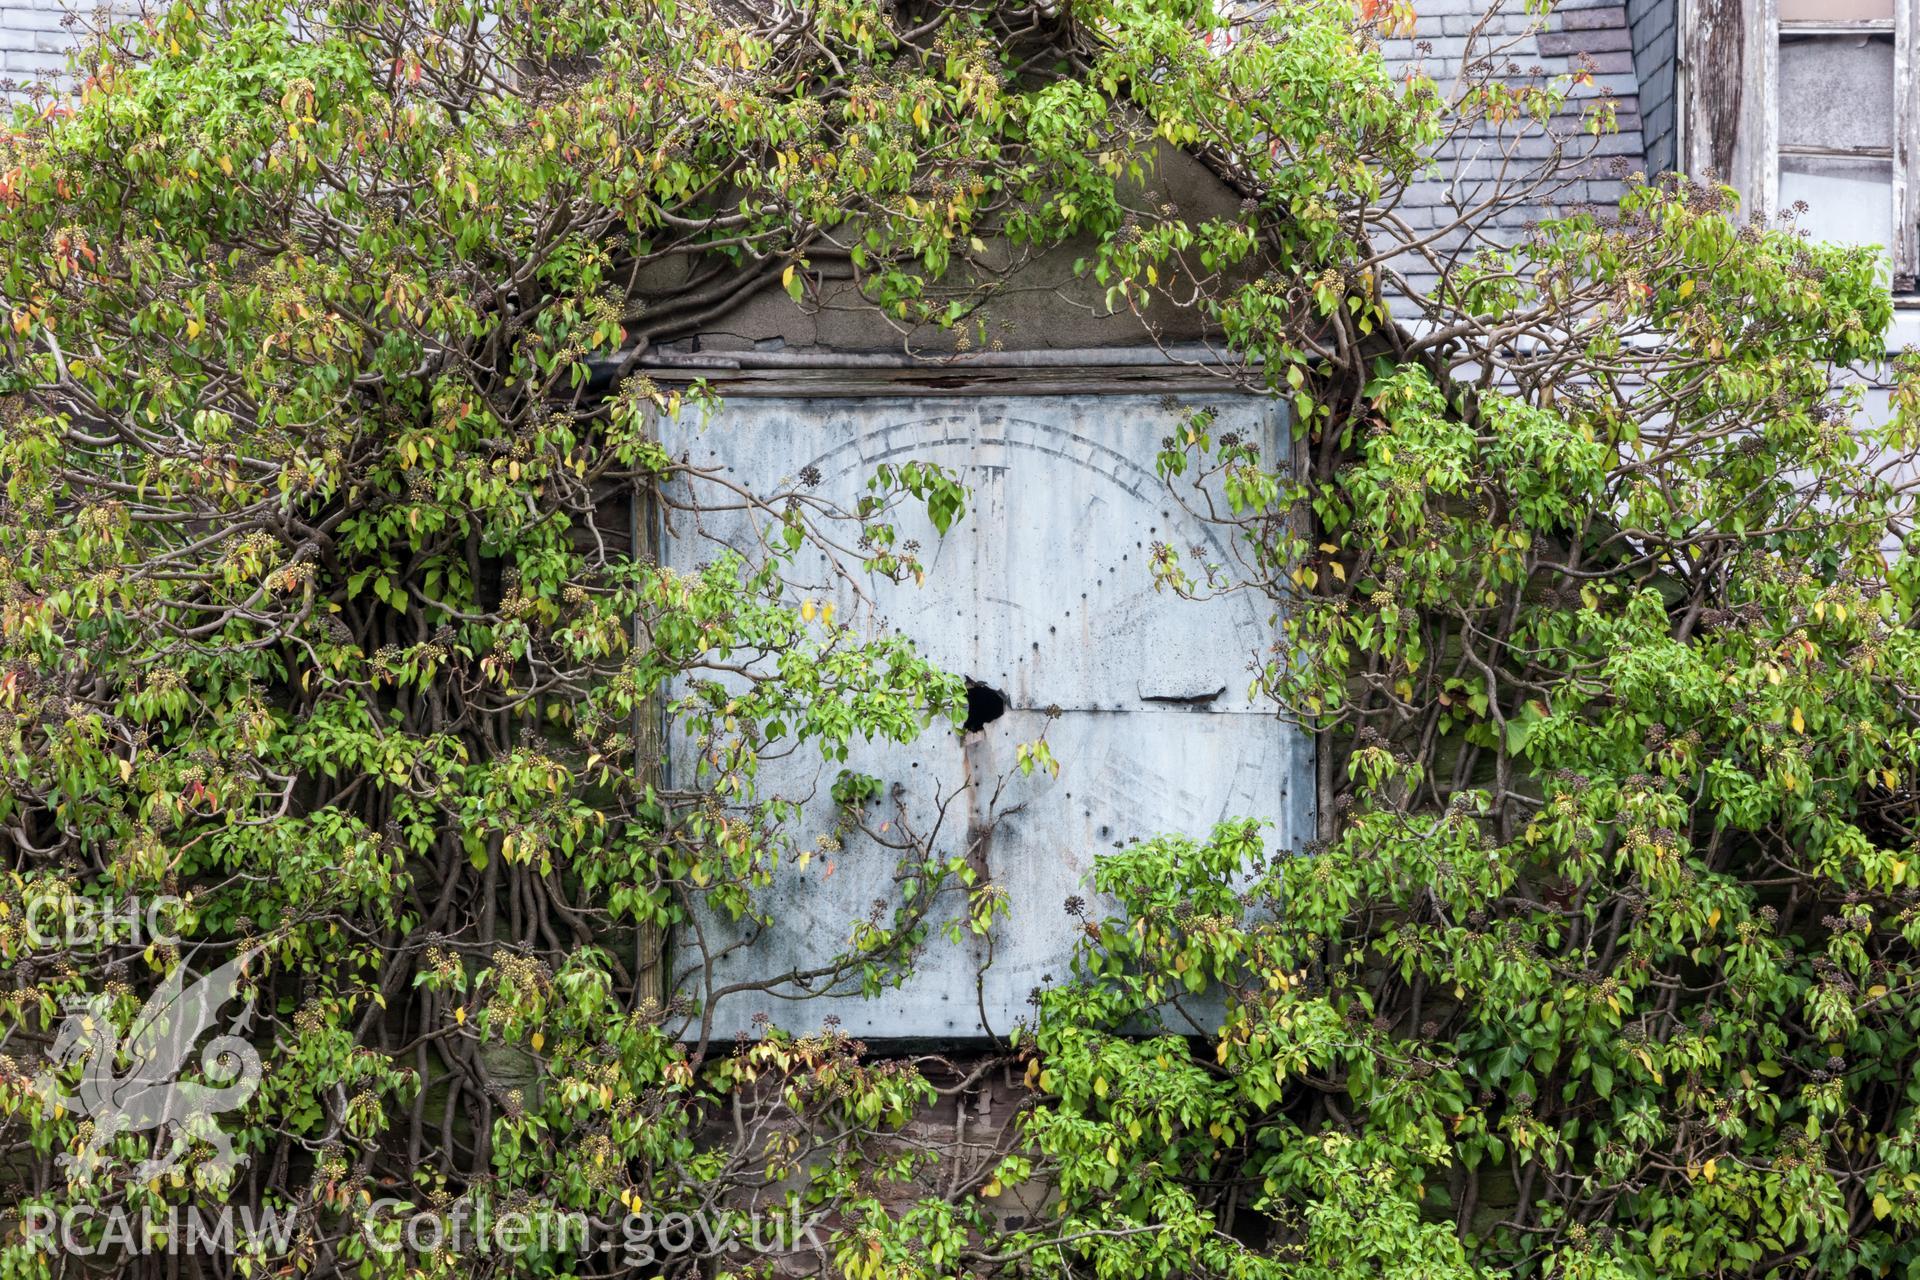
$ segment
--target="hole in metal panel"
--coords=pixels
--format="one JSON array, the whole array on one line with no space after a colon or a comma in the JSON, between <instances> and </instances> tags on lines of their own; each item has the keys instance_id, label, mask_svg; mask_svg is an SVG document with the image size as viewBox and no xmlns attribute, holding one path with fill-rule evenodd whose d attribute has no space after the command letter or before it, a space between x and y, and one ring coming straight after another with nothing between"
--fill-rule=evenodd
<instances>
[{"instance_id":1,"label":"hole in metal panel","mask_svg":"<svg viewBox=\"0 0 1920 1280\"><path fill-rule=\"evenodd\" d=\"M1004 695L988 686L969 679L966 686L967 714L962 727L966 733L977 732L1003 716L1006 710L1006 701Z\"/></svg>"}]
</instances>

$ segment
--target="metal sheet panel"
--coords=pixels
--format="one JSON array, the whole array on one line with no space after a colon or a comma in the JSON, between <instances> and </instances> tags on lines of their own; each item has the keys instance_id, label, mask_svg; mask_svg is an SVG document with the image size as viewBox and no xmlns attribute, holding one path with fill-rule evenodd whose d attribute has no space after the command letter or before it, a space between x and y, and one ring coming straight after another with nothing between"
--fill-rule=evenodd
<instances>
[{"instance_id":1,"label":"metal sheet panel","mask_svg":"<svg viewBox=\"0 0 1920 1280\"><path fill-rule=\"evenodd\" d=\"M1245 593L1196 603L1154 590L1148 560L1156 541L1221 562L1232 553L1212 528L1180 511L1153 470L1153 457L1185 407L1157 397L767 399L732 403L704 429L691 415L665 428L669 449L760 494L783 490L811 466L821 473L814 492L851 503L879 462L933 461L959 470L972 492L967 517L942 540L917 517L899 521L902 537L919 539L929 570L923 587L868 580L861 594L832 587L821 556L812 590L865 630L899 629L938 662L1005 693L1010 712L983 732L962 737L937 726L910 747L858 747L845 766L887 779L907 820L925 830L943 799L950 801L935 847L957 855L972 829L995 820L983 870L1008 892L1012 908L990 941L930 942L911 981L873 1000L833 997L795 1008L754 992L721 1002L716 1032L749 1029L755 1011L802 1030L832 1011L857 1035L948 1038L1007 1032L1044 976L1065 977L1074 934L1063 900L1089 892L1093 855L1127 839L1167 832L1202 834L1218 819L1246 814L1275 820L1274 847L1296 847L1310 831L1311 743L1248 699L1249 663L1265 657L1273 638L1266 599ZM880 900L891 910L892 853L849 845L832 858L782 867L771 890L775 927L723 960L715 979L723 985L819 963L844 947L851 925ZM799 848L833 825L825 793L839 767L788 760L763 769L762 788L788 797L821 796ZM666 540L669 562L684 569L712 556L714 544L752 545L737 515L679 521ZM1279 410L1268 400L1208 397L1225 430L1280 445ZM1063 767L1058 778L1015 773L1014 749L1043 731ZM684 778L689 744L676 734L669 767ZM1213 696L1198 708L1163 700Z\"/></svg>"}]
</instances>

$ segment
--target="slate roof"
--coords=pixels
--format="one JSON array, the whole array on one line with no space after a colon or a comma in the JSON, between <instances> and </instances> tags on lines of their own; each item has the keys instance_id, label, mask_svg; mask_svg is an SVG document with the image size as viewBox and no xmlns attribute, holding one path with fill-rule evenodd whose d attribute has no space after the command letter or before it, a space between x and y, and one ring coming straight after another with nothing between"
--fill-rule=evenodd
<instances>
[{"instance_id":1,"label":"slate roof","mask_svg":"<svg viewBox=\"0 0 1920 1280\"><path fill-rule=\"evenodd\" d=\"M1650 149L1658 169L1671 162L1673 123L1673 16L1676 0L1565 0L1544 22L1525 13L1524 0L1501 0L1501 12L1484 30L1476 50L1483 57L1490 46L1505 48L1499 62L1523 77L1537 68L1551 75L1588 70L1593 83L1579 91L1580 104L1611 96L1618 104L1619 132L1593 143L1595 154L1578 178L1546 191L1524 206L1500 211L1490 227L1501 235L1517 234L1543 217L1583 204L1613 205L1622 191L1624 173L1647 170ZM1472 201L1487 179L1503 166L1537 163L1551 143L1531 127L1517 140L1482 135L1441 151L1436 172L1413 187L1399 211L1411 229L1418 233L1452 222L1457 203ZM20 83L58 76L74 36L63 0L0 0L0 78ZM1410 36L1383 41L1382 51L1392 64L1407 69L1419 66L1446 87L1457 73L1469 33L1495 0L1414 0L1418 24ZM1652 92L1647 120L1643 126L1641 82L1635 71L1636 51ZM1431 280L1430 268L1407 266L1409 276L1422 288ZM1562 133L1576 133L1577 121L1571 116L1556 123Z\"/></svg>"},{"instance_id":2,"label":"slate roof","mask_svg":"<svg viewBox=\"0 0 1920 1280\"><path fill-rule=\"evenodd\" d=\"M1497 49L1496 72L1520 81L1540 71L1552 77L1586 70L1592 76L1552 125L1552 133L1570 140L1569 153L1585 156L1574 177L1537 192L1526 203L1497 211L1488 220L1488 231L1503 237L1520 234L1543 218L1586 205L1609 207L1617 205L1628 174L1648 171L1639 82L1634 61L1635 32L1622 0L1566 0L1545 20L1526 14L1520 0L1508 0L1474 40L1473 56L1481 60ZM1484 129L1440 149L1435 173L1412 186L1398 213L1415 232L1446 226L1492 190L1491 181L1504 173L1508 182L1549 157L1554 140L1530 124L1504 134ZM1489 7L1488 0L1415 0L1417 26L1410 36L1382 41L1382 52L1396 67L1425 71L1448 93L1457 75L1472 32ZM1618 132L1593 140L1580 129L1579 112L1608 97L1616 103ZM1640 14L1646 43L1657 52L1659 35L1670 37L1672 0L1665 0L1668 22L1663 34L1654 11ZM1433 278L1429 267L1409 261L1401 265L1416 288L1424 288ZM1664 104L1664 126L1671 135L1671 89ZM1635 9L1658 11L1661 0L1640 0Z\"/></svg>"}]
</instances>

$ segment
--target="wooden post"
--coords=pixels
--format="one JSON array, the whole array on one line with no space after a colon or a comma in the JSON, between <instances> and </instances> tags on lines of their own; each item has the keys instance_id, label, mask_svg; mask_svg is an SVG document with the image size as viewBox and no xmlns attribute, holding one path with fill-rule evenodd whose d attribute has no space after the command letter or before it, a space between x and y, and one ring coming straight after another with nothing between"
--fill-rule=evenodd
<instances>
[{"instance_id":1,"label":"wooden post","mask_svg":"<svg viewBox=\"0 0 1920 1280\"><path fill-rule=\"evenodd\" d=\"M662 786L664 782L665 719L665 694L655 689L635 708L634 728L636 784L641 788ZM666 930L651 922L639 924L635 944L635 990L633 999L636 1007L650 1000L663 1007L667 998ZM628 488L630 555L638 565L658 565L660 556L659 515L649 487L644 489L637 480ZM637 613L633 623L633 643L636 656L644 653L649 641ZM646 414L649 437L657 435L653 410Z\"/></svg>"}]
</instances>

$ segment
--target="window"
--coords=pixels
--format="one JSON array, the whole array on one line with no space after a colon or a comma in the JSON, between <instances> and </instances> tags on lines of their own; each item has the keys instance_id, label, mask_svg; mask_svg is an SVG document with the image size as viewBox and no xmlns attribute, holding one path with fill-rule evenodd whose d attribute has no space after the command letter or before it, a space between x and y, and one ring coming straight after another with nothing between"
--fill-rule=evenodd
<instances>
[{"instance_id":1,"label":"window","mask_svg":"<svg viewBox=\"0 0 1920 1280\"><path fill-rule=\"evenodd\" d=\"M1806 203L1805 225L1818 238L1887 246L1897 289L1912 290L1915 276L1916 190L1914 131L1917 123L1912 54L1916 30L1914 0L1778 0L1775 22L1777 132L1767 182L1777 208Z\"/></svg>"},{"instance_id":2,"label":"window","mask_svg":"<svg viewBox=\"0 0 1920 1280\"><path fill-rule=\"evenodd\" d=\"M1154 457L1183 407L1205 404L1219 412L1217 429L1285 447L1283 412L1273 400L1214 392L1196 395L1104 394L848 395L843 377L832 395L750 395L723 387L727 405L704 430L693 417L663 425L663 444L698 467L728 466L732 482L769 494L804 476L815 496L851 504L879 464L929 460L958 471L972 492L967 514L944 538L908 519L899 534L921 541L925 583L862 582L865 600L829 581L822 556L818 596L861 629L902 631L945 668L969 678L968 732L935 726L906 747L857 743L845 766L885 783L873 822L928 833L944 804L936 851L967 858L1008 895L1008 911L989 939L931 935L910 982L865 1001L842 982L832 995L797 1005L772 992L739 991L714 1006L714 1035L753 1031L756 1012L795 1031L813 1030L831 1012L849 1032L871 1038L963 1039L1010 1032L1034 987L1067 979L1078 926L1062 904L1081 896L1095 918L1108 913L1090 887L1094 856L1135 839L1175 833L1203 836L1224 817L1271 818L1268 849L1297 849L1312 835L1312 741L1248 696L1248 662L1272 646L1271 602L1244 593L1195 602L1155 590L1149 562L1156 542L1230 559L1226 536L1183 513L1154 472ZM674 943L676 974L707 970L714 989L820 966L846 948L851 924L895 904L897 851L856 833L779 867L767 892L774 923L755 937L737 937L723 920L701 918ZM667 535L665 559L684 570L712 557L719 544L750 548L747 531L705 516ZM760 788L795 799L825 795L840 767L795 756L762 764ZM1062 769L1020 773L1016 748L1043 735ZM833 833L832 805L810 804L795 850ZM669 772L691 769L693 745L676 732L669 744ZM706 983L698 976L681 990L704 1001Z\"/></svg>"},{"instance_id":3,"label":"window","mask_svg":"<svg viewBox=\"0 0 1920 1280\"><path fill-rule=\"evenodd\" d=\"M1699 175L1712 171L1740 188L1749 206L1772 212L1805 203L1799 224L1816 238L1886 246L1896 290L1911 291L1916 285L1916 223L1920 221L1920 85L1916 85L1913 54L1920 23L1920 0L1694 0L1688 11L1685 66L1690 101L1686 166Z\"/></svg>"}]
</instances>

